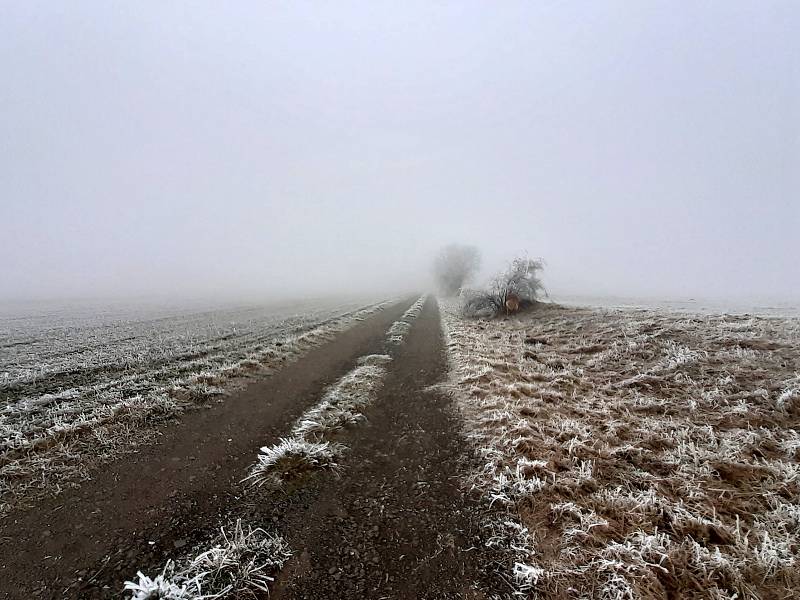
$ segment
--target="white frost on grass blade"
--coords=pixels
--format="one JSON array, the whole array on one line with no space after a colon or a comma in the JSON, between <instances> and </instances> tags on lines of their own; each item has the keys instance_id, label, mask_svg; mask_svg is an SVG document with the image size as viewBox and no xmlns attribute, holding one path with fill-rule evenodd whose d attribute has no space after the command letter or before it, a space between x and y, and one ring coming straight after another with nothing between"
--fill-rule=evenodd
<instances>
[{"instance_id":1,"label":"white frost on grass blade","mask_svg":"<svg viewBox=\"0 0 800 600\"><path fill-rule=\"evenodd\" d=\"M367 355L358 360L358 365L327 390L318 404L306 412L292 429L292 437L281 440L277 445L261 447L261 453L246 479L260 486L266 484L270 487L280 487L286 482L296 479L313 470L328 470L337 472L339 468L337 461L345 449L343 445L323 440L327 437L347 426L356 424L364 420L363 410L372 402L383 383L391 357L387 355Z\"/></svg>"},{"instance_id":2,"label":"white frost on grass blade","mask_svg":"<svg viewBox=\"0 0 800 600\"><path fill-rule=\"evenodd\" d=\"M787 381L785 385L786 387L781 391L776 400L776 404L779 409L784 410L794 403L800 406L800 376L796 376L791 382Z\"/></svg>"},{"instance_id":3,"label":"white frost on grass blade","mask_svg":"<svg viewBox=\"0 0 800 600\"><path fill-rule=\"evenodd\" d=\"M390 346L396 346L402 344L404 340L411 328L411 325L421 312L428 295L423 295L410 306L404 313L399 320L394 322L387 333L387 344Z\"/></svg>"},{"instance_id":4,"label":"white frost on grass blade","mask_svg":"<svg viewBox=\"0 0 800 600\"><path fill-rule=\"evenodd\" d=\"M514 580L518 587L522 591L527 591L533 588L545 574L544 570L538 567L521 563L514 563L513 574Z\"/></svg>"},{"instance_id":5,"label":"white frost on grass blade","mask_svg":"<svg viewBox=\"0 0 800 600\"><path fill-rule=\"evenodd\" d=\"M362 411L371 403L382 384L387 371L386 366L392 359L387 355L367 355L358 360L360 364L327 390L319 404L305 413L294 428L292 432L295 437L314 440L319 439L346 426L355 424L365 419Z\"/></svg>"},{"instance_id":6,"label":"white frost on grass blade","mask_svg":"<svg viewBox=\"0 0 800 600\"><path fill-rule=\"evenodd\" d=\"M243 592L257 590L268 593L268 584L275 580L273 575L280 570L291 554L285 541L278 534L270 534L261 528L249 529L246 534L239 519L231 535L222 530L222 542L197 556L190 564L190 572L204 573L203 583L206 588L204 598L213 599L231 597L238 598Z\"/></svg>"},{"instance_id":7,"label":"white frost on grass blade","mask_svg":"<svg viewBox=\"0 0 800 600\"><path fill-rule=\"evenodd\" d=\"M339 467L337 460L343 449L341 445L325 442L311 442L298 438L282 438L277 445L261 447L256 463L252 468L249 476L244 479L260 486L267 484L271 487L281 487L285 482L295 480L302 476L309 471L320 470L338 471Z\"/></svg>"},{"instance_id":8,"label":"white frost on grass blade","mask_svg":"<svg viewBox=\"0 0 800 600\"><path fill-rule=\"evenodd\" d=\"M169 560L162 573L152 579L141 572L137 572L138 581L126 581L124 585L124 591L131 592L130 600L154 600L158 599L169 600L194 600L200 596L201 590L197 576L190 581L183 581L183 577L174 575L174 562ZM180 584L173 582L180 579Z\"/></svg>"},{"instance_id":9,"label":"white frost on grass blade","mask_svg":"<svg viewBox=\"0 0 800 600\"><path fill-rule=\"evenodd\" d=\"M260 528L244 530L239 519L229 535L223 528L221 538L217 544L193 558L182 560L183 568L178 569L173 561L168 562L161 574L152 579L141 572L137 572L138 580L125 582L124 591L131 592L130 600L217 600L242 598L244 593L253 596L255 592L269 593L268 587L291 554L285 541L278 534L270 534Z\"/></svg>"},{"instance_id":10,"label":"white frost on grass blade","mask_svg":"<svg viewBox=\"0 0 800 600\"><path fill-rule=\"evenodd\" d=\"M665 594L718 600L722 598L791 597L800 589L800 400L797 367L800 362L800 323L799 319L674 314L639 310L586 310L544 305L528 315L491 321L465 320L443 302L442 323L451 365L450 386L464 420L465 434L484 466L471 472L467 482L481 494L489 513L489 545L506 553L502 577L515 585L515 594L551 600L564 597L655 598ZM547 540L538 553L533 540Z\"/></svg>"}]
</instances>

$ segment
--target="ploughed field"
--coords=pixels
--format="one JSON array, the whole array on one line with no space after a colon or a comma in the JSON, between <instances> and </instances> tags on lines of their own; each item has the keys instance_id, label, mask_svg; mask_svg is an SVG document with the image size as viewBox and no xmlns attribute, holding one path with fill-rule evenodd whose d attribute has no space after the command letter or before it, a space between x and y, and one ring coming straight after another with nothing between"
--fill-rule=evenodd
<instances>
[{"instance_id":1,"label":"ploughed field","mask_svg":"<svg viewBox=\"0 0 800 600\"><path fill-rule=\"evenodd\" d=\"M247 377L271 372L378 309L380 304L352 301L345 302L328 300L255 306L238 306L212 309L123 305L102 308L98 305L5 307L0 310L0 516L14 505L83 480L94 463L147 442L153 435L152 426L193 406L220 399L242 385Z\"/></svg>"},{"instance_id":2,"label":"ploughed field","mask_svg":"<svg viewBox=\"0 0 800 600\"><path fill-rule=\"evenodd\" d=\"M461 319L453 306L442 312L452 367L451 386L479 461L468 479L494 515L486 521L490 546L505 552L503 576L520 594L541 598L788 598L800 595L800 318L685 314L646 310L592 310L543 305L528 314L488 322Z\"/></svg>"}]
</instances>

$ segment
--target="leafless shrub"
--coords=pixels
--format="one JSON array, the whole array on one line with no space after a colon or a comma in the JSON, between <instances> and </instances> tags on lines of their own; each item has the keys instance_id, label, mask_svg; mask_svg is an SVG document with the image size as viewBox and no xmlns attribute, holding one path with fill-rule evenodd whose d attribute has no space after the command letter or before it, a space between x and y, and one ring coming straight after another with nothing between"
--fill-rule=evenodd
<instances>
[{"instance_id":1,"label":"leafless shrub","mask_svg":"<svg viewBox=\"0 0 800 600\"><path fill-rule=\"evenodd\" d=\"M496 277L493 282L491 288L492 292L504 307L509 295L513 294L517 296L522 303L531 303L535 302L544 288L538 274L543 268L543 264L541 260L518 257L511 262L506 271Z\"/></svg>"},{"instance_id":2,"label":"leafless shrub","mask_svg":"<svg viewBox=\"0 0 800 600\"><path fill-rule=\"evenodd\" d=\"M488 290L462 290L460 296L462 316L473 318L491 318L509 309L515 311L529 306L536 302L544 288L538 274L543 268L543 261L519 257L513 260L507 269L493 279Z\"/></svg>"}]
</instances>

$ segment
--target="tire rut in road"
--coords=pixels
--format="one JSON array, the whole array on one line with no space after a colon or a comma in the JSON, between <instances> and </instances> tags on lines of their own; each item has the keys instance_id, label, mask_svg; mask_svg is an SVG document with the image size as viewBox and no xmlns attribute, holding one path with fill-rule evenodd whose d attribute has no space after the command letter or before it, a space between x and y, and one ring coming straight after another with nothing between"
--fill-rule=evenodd
<instances>
[{"instance_id":1,"label":"tire rut in road","mask_svg":"<svg viewBox=\"0 0 800 600\"><path fill-rule=\"evenodd\" d=\"M174 549L205 538L209 532L218 531L220 519L245 501L240 483L259 446L284 436L295 419L318 400L324 388L351 369L360 355L382 351L386 330L413 302L409 299L389 307L340 334L334 340L312 350L293 363L205 410L189 413L165 427L159 441L113 463L75 490L70 490L31 509L10 514L0 524L0 598L119 598L123 580L132 577L139 567L157 573Z\"/></svg>"},{"instance_id":2,"label":"tire rut in road","mask_svg":"<svg viewBox=\"0 0 800 600\"><path fill-rule=\"evenodd\" d=\"M484 563L487 559L477 525L480 508L463 494L459 481L468 454L449 398L428 387L445 378L446 365L435 299L429 299L391 366L382 390L367 412L368 422L342 434L342 440L350 447L341 478L325 477L273 505L273 516L295 554L280 575L271 595L272 599L375 598L485 598L480 591Z\"/></svg>"}]
</instances>

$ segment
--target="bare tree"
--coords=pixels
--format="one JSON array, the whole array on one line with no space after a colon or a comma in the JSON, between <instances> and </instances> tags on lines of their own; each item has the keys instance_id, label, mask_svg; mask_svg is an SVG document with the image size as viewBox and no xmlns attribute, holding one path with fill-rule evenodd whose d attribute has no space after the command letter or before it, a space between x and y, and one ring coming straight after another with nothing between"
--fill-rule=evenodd
<instances>
[{"instance_id":1,"label":"bare tree","mask_svg":"<svg viewBox=\"0 0 800 600\"><path fill-rule=\"evenodd\" d=\"M535 302L540 292L544 291L544 287L537 273L544 268L541 260L518 257L514 259L505 272L497 276L492 283L492 293L497 299L501 307L505 307L509 297L513 295L524 306Z\"/></svg>"},{"instance_id":2,"label":"bare tree","mask_svg":"<svg viewBox=\"0 0 800 600\"><path fill-rule=\"evenodd\" d=\"M488 291L462 290L462 313L469 317L489 318L508 310L512 306L514 311L535 303L541 292L545 291L538 274L543 268L543 262L539 260L519 257L514 259L506 270L494 278Z\"/></svg>"},{"instance_id":3,"label":"bare tree","mask_svg":"<svg viewBox=\"0 0 800 600\"><path fill-rule=\"evenodd\" d=\"M452 244L442 248L436 258L434 264L434 274L437 283L442 293L448 296L456 295L459 291L475 274L478 270L480 265L480 253L475 246Z\"/></svg>"}]
</instances>

